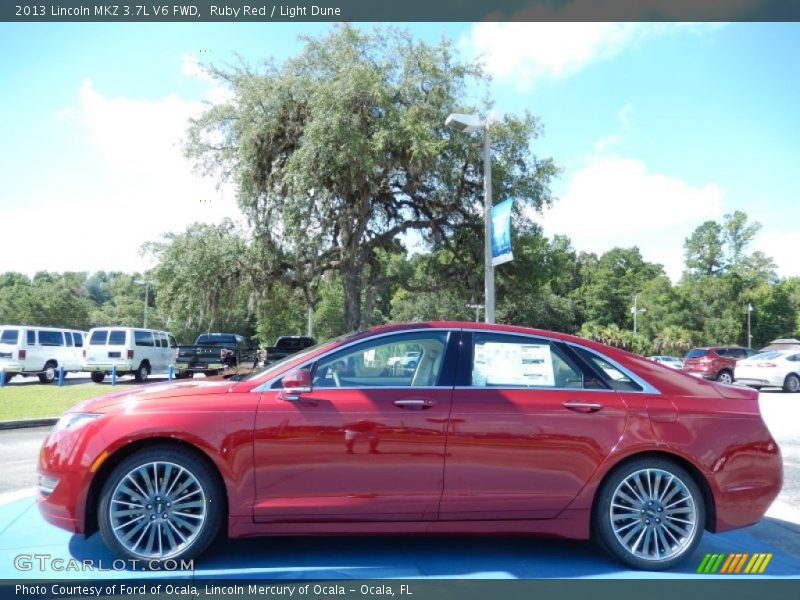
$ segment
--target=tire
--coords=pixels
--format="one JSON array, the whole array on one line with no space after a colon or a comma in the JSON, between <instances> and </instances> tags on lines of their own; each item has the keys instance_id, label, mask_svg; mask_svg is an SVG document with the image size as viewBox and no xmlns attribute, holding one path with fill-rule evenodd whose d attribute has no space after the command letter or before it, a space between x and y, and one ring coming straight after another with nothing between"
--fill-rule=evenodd
<instances>
[{"instance_id":1,"label":"tire","mask_svg":"<svg viewBox=\"0 0 800 600\"><path fill-rule=\"evenodd\" d=\"M732 384L734 381L734 377L732 373L728 370L723 370L718 373L716 380L717 382L725 384Z\"/></svg>"},{"instance_id":2,"label":"tire","mask_svg":"<svg viewBox=\"0 0 800 600\"><path fill-rule=\"evenodd\" d=\"M783 386L783 390L786 392L793 393L800 391L800 378L797 374L790 373L785 379Z\"/></svg>"},{"instance_id":3,"label":"tire","mask_svg":"<svg viewBox=\"0 0 800 600\"><path fill-rule=\"evenodd\" d=\"M95 383L102 383L105 377L105 373L101 371L93 371L95 372L91 372L91 380Z\"/></svg>"},{"instance_id":4,"label":"tire","mask_svg":"<svg viewBox=\"0 0 800 600\"><path fill-rule=\"evenodd\" d=\"M149 376L150 372L149 366L146 362L142 362L137 370L134 374L135 380L140 383L146 382Z\"/></svg>"},{"instance_id":5,"label":"tire","mask_svg":"<svg viewBox=\"0 0 800 600\"><path fill-rule=\"evenodd\" d=\"M596 498L593 515L594 535L604 549L619 561L633 568L652 571L669 569L688 558L699 544L704 529L706 514L702 493L690 473L675 463L664 458L640 458L627 463L611 472L603 483Z\"/></svg>"},{"instance_id":6,"label":"tire","mask_svg":"<svg viewBox=\"0 0 800 600\"><path fill-rule=\"evenodd\" d=\"M156 446L136 452L114 468L102 488L98 506L98 523L103 540L111 550L122 557L144 561L145 568L151 560L159 562L169 559L191 559L199 556L218 535L225 516L225 490L214 470L192 452L179 448L167 446ZM156 483L168 492L164 497L155 491L153 483L154 471ZM176 503L180 509L181 516L170 513ZM184 484L188 484L176 494L171 490L183 488Z\"/></svg>"},{"instance_id":7,"label":"tire","mask_svg":"<svg viewBox=\"0 0 800 600\"><path fill-rule=\"evenodd\" d=\"M40 383L47 384L51 384L56 380L57 376L57 364L53 361L48 361L45 365L43 372L38 374L38 378Z\"/></svg>"}]
</instances>

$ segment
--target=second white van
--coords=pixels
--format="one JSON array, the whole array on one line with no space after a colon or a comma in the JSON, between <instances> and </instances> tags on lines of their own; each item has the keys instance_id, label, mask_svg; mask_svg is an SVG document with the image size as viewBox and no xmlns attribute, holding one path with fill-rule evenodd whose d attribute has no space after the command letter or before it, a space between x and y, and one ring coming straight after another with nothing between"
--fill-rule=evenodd
<instances>
[{"instance_id":1,"label":"second white van","mask_svg":"<svg viewBox=\"0 0 800 600\"><path fill-rule=\"evenodd\" d=\"M90 329L83 370L91 373L92 380L97 383L102 382L106 375L115 370L117 375L133 374L138 382L145 382L151 374L167 373L170 366L174 366L178 343L170 333L157 330L120 327L103 327Z\"/></svg>"}]
</instances>

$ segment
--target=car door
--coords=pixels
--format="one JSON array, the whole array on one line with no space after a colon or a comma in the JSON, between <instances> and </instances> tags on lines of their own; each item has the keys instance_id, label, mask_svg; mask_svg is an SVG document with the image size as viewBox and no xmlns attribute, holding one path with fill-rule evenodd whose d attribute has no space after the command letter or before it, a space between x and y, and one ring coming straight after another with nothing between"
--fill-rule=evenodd
<instances>
[{"instance_id":1,"label":"car door","mask_svg":"<svg viewBox=\"0 0 800 600\"><path fill-rule=\"evenodd\" d=\"M439 516L444 520L533 519L555 517L578 494L621 437L626 426L627 410L622 397L564 343L528 335L464 331L461 358L449 423L444 491Z\"/></svg>"},{"instance_id":2,"label":"car door","mask_svg":"<svg viewBox=\"0 0 800 600\"><path fill-rule=\"evenodd\" d=\"M280 398L280 380L260 397L255 433L256 497L254 516L257 521L411 521L435 519L442 491L446 432L460 331L430 330L386 334L360 341L324 356L308 366L312 372L312 389L293 402ZM413 369L392 369L387 360L410 349L420 350L423 357Z\"/></svg>"}]
</instances>

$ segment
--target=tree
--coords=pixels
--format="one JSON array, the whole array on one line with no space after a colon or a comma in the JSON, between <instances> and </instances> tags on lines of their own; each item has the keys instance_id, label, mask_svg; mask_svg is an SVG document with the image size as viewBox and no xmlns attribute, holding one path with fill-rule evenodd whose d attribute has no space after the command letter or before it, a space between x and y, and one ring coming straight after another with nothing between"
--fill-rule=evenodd
<instances>
[{"instance_id":1,"label":"tree","mask_svg":"<svg viewBox=\"0 0 800 600\"><path fill-rule=\"evenodd\" d=\"M260 256L261 277L267 280L277 277L300 290L313 307L321 274L337 271L343 292L345 329L365 327L372 320L377 295L392 282L380 253L394 250L407 233L418 232L413 238L421 248L454 247L458 231L469 231L473 238L482 236L482 147L475 139L447 130L443 123L450 112L473 112L490 106L475 107L467 98L471 84L485 85L486 79L480 67L459 62L449 40L432 47L394 29L362 32L346 24L318 38L307 38L302 53L280 65L269 63L258 73L245 66L209 71L230 86L235 100L211 108L191 125L186 151L202 171L236 183L239 204L254 229L256 242L263 250ZM535 158L529 146L542 129L534 117L528 114L492 125L493 182L498 198L515 197L521 205L537 209L551 202L549 182L558 171L551 160Z\"/></svg>"},{"instance_id":2,"label":"tree","mask_svg":"<svg viewBox=\"0 0 800 600\"><path fill-rule=\"evenodd\" d=\"M722 234L723 230L719 223L712 221L706 221L694 230L690 237L686 239L684 245L686 266L689 273L705 276L711 276L721 273L726 265Z\"/></svg>"}]
</instances>

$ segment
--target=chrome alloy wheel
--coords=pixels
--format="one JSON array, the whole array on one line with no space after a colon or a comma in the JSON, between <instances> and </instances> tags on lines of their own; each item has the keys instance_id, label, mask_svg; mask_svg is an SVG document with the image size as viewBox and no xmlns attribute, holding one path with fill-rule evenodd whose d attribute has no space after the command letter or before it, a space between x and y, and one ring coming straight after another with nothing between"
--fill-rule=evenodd
<instances>
[{"instance_id":1,"label":"chrome alloy wheel","mask_svg":"<svg viewBox=\"0 0 800 600\"><path fill-rule=\"evenodd\" d=\"M686 484L673 474L661 469L641 469L630 474L618 485L612 496L609 516L614 534L621 545L633 556L649 561L664 561L682 554L690 545L695 535L698 524L698 512L695 500Z\"/></svg>"},{"instance_id":2,"label":"chrome alloy wheel","mask_svg":"<svg viewBox=\"0 0 800 600\"><path fill-rule=\"evenodd\" d=\"M136 467L125 475L116 486L112 495L109 510L110 523L113 534L122 546L131 553L145 559L165 559L182 552L196 540L206 520L206 500L205 493L197 478L187 469L170 462L149 462Z\"/></svg>"}]
</instances>

